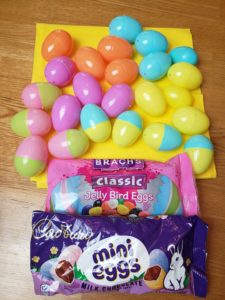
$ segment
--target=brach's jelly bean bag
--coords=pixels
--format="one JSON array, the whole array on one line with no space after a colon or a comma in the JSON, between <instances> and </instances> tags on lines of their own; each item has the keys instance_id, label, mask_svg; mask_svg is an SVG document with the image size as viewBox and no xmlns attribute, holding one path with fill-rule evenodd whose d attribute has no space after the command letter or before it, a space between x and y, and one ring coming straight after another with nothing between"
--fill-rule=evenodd
<instances>
[{"instance_id":1,"label":"brach's jelly bean bag","mask_svg":"<svg viewBox=\"0 0 225 300\"><path fill-rule=\"evenodd\" d=\"M198 214L198 203L196 191L195 181L192 174L192 166L187 154L181 154L164 163L144 160L126 159L117 160L101 159L93 160L89 159L63 160L51 160L48 167L48 194L46 202L46 211L78 215L110 215L139 216L160 215L164 214L169 215L183 215L188 216Z\"/></svg>"},{"instance_id":2,"label":"brach's jelly bean bag","mask_svg":"<svg viewBox=\"0 0 225 300\"><path fill-rule=\"evenodd\" d=\"M197 217L167 216L158 217L153 219L147 218L129 219L131 218L106 217L72 216L61 214L55 214L38 211L34 211L32 221L31 254L31 271L33 279L35 293L39 295L49 295L60 294L69 295L78 293L118 291L122 293L141 294L150 292L192 294L196 296L205 297L207 292L206 263L206 239L208 226Z\"/></svg>"}]
</instances>

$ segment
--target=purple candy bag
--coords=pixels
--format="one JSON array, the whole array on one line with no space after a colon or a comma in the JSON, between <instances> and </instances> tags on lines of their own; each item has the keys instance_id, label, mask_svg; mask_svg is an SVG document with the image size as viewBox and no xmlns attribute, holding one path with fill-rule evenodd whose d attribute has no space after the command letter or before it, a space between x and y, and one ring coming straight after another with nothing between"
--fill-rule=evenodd
<instances>
[{"instance_id":1,"label":"purple candy bag","mask_svg":"<svg viewBox=\"0 0 225 300\"><path fill-rule=\"evenodd\" d=\"M170 293L193 294L204 298L207 292L206 263L206 239L208 227L199 217L165 216L150 218L135 218L107 217L73 216L62 214L54 214L34 210L32 223L33 227L31 242L31 271L34 283L35 294L46 295L63 294L68 295L93 291L100 292L118 291L124 293L140 294L150 292Z\"/></svg>"}]
</instances>

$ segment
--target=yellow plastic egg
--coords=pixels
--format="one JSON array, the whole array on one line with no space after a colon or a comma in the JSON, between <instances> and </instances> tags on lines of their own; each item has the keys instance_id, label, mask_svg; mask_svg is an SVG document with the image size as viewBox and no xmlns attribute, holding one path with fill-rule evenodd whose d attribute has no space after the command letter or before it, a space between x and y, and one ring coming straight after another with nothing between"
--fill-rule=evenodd
<instances>
[{"instance_id":1,"label":"yellow plastic egg","mask_svg":"<svg viewBox=\"0 0 225 300\"><path fill-rule=\"evenodd\" d=\"M167 74L168 78L174 85L192 90L197 88L201 85L202 81L202 75L199 69L195 66L191 64L184 62L180 62L172 65L169 69Z\"/></svg>"},{"instance_id":2,"label":"yellow plastic egg","mask_svg":"<svg viewBox=\"0 0 225 300\"><path fill-rule=\"evenodd\" d=\"M192 135L204 133L209 127L210 123L208 116L205 113L194 107L183 107L176 110L173 115L173 123L176 128L183 134Z\"/></svg>"},{"instance_id":3,"label":"yellow plastic egg","mask_svg":"<svg viewBox=\"0 0 225 300\"><path fill-rule=\"evenodd\" d=\"M191 95L190 91L185 88L177 86L169 86L164 89L164 94L168 105L174 109L181 108L179 107L191 106L193 101L192 95Z\"/></svg>"},{"instance_id":4,"label":"yellow plastic egg","mask_svg":"<svg viewBox=\"0 0 225 300\"><path fill-rule=\"evenodd\" d=\"M166 110L167 106L165 98L163 93L161 90L155 83L147 81L145 81L140 84L139 84L135 90L135 99L136 103L143 111L152 116L158 117L164 114Z\"/></svg>"}]
</instances>

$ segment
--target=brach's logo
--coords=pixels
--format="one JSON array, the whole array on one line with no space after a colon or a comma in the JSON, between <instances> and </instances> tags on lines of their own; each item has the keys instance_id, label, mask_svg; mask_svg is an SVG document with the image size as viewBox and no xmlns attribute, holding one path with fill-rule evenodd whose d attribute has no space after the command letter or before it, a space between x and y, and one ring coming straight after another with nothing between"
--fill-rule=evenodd
<instances>
[{"instance_id":1,"label":"brach's logo","mask_svg":"<svg viewBox=\"0 0 225 300\"><path fill-rule=\"evenodd\" d=\"M128 169L132 170L136 169L144 169L145 165L144 164L144 160L126 159L99 159L93 161L93 168L96 169L100 169L106 171L124 169Z\"/></svg>"},{"instance_id":2,"label":"brach's logo","mask_svg":"<svg viewBox=\"0 0 225 300\"><path fill-rule=\"evenodd\" d=\"M89 281L95 284L106 286L111 286L128 282L134 277L138 277L145 272L148 267L149 261L149 257L148 252L143 243L139 240L133 237L124 235L122 236L117 235L102 240L89 248L81 255L77 263L77 266L85 275Z\"/></svg>"},{"instance_id":3,"label":"brach's logo","mask_svg":"<svg viewBox=\"0 0 225 300\"><path fill-rule=\"evenodd\" d=\"M141 188L146 188L146 174L135 174L131 175L114 175L92 176L92 184L93 188L108 186L112 187Z\"/></svg>"}]
</instances>

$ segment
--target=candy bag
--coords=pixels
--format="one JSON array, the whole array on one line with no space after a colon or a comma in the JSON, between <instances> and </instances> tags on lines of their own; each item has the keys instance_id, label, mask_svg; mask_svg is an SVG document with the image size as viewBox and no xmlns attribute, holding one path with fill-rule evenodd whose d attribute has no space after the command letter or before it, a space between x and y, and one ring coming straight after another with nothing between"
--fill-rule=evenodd
<instances>
[{"instance_id":1,"label":"candy bag","mask_svg":"<svg viewBox=\"0 0 225 300\"><path fill-rule=\"evenodd\" d=\"M206 263L206 238L208 227L199 217L168 216L139 218L126 218L111 216L92 217L88 216L74 216L63 214L54 214L34 210L32 222L31 253L31 271L33 279L35 293L39 295L53 295L58 293L68 295L93 291L100 292L118 291L124 293L140 294L151 292L170 293L193 294L204 298L207 292Z\"/></svg>"},{"instance_id":2,"label":"candy bag","mask_svg":"<svg viewBox=\"0 0 225 300\"><path fill-rule=\"evenodd\" d=\"M164 163L144 160L126 159L94 159L58 160L54 159L50 161L48 169L48 194L46 202L46 211L48 211L78 215L118 215L131 216L168 215L197 215L199 211L195 180L193 176L191 162L186 154L180 154Z\"/></svg>"}]
</instances>

